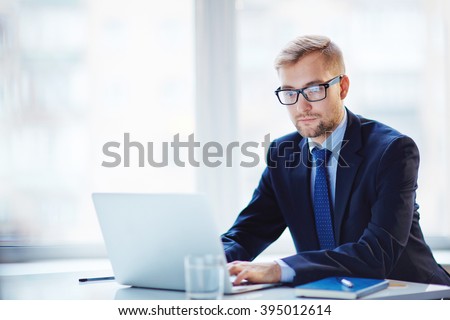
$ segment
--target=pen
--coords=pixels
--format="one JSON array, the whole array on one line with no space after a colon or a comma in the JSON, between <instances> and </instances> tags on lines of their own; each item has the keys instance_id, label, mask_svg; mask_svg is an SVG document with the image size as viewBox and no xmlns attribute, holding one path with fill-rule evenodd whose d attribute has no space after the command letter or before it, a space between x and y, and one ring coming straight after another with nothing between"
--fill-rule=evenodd
<instances>
[{"instance_id":1,"label":"pen","mask_svg":"<svg viewBox=\"0 0 450 320\"><path fill-rule=\"evenodd\" d=\"M80 277L79 282L83 282L100 281L113 280L116 278L113 276L108 276L106 277L101 277L85 278L81 278Z\"/></svg>"},{"instance_id":2,"label":"pen","mask_svg":"<svg viewBox=\"0 0 450 320\"><path fill-rule=\"evenodd\" d=\"M341 280L340 278L340 283L346 287L351 288L353 287L353 283L350 281L344 278L342 278Z\"/></svg>"}]
</instances>

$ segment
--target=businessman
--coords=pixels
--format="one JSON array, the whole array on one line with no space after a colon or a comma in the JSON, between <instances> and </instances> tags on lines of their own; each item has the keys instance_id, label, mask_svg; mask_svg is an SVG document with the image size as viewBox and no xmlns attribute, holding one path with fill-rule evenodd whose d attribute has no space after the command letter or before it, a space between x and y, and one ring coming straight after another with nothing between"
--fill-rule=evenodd
<instances>
[{"instance_id":1,"label":"businessman","mask_svg":"<svg viewBox=\"0 0 450 320\"><path fill-rule=\"evenodd\" d=\"M450 276L435 260L423 237L419 222L418 205L416 201L417 180L419 165L419 150L412 139L381 123L354 114L343 105L350 86L341 50L329 38L322 36L301 36L289 43L276 57L275 66L281 85L275 92L280 103L286 107L296 131L272 142L267 157L267 166L248 206L240 213L232 227L222 237L230 274L236 275L235 285L247 280L253 282L283 282L295 285L331 276L347 276L396 279L408 281L450 285ZM250 262L282 234L289 227L297 253L267 264Z\"/></svg>"}]
</instances>

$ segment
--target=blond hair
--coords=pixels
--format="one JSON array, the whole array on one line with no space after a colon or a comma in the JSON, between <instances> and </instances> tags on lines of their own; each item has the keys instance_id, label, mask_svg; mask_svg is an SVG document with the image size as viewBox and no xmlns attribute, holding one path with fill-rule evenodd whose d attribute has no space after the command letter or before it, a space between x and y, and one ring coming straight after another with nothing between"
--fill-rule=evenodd
<instances>
[{"instance_id":1,"label":"blond hair","mask_svg":"<svg viewBox=\"0 0 450 320\"><path fill-rule=\"evenodd\" d=\"M339 47L326 36L314 35L306 35L304 36L299 36L287 44L276 57L274 64L276 70L284 66L297 63L302 57L315 52L319 52L324 56L329 68L335 68L340 73L345 73L345 66L342 53Z\"/></svg>"}]
</instances>

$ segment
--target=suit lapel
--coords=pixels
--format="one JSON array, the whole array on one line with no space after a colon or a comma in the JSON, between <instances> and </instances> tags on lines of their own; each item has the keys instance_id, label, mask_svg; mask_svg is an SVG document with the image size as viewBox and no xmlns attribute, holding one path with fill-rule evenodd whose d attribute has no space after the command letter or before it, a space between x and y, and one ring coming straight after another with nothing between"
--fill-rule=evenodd
<instances>
[{"instance_id":1,"label":"suit lapel","mask_svg":"<svg viewBox=\"0 0 450 320\"><path fill-rule=\"evenodd\" d=\"M348 123L344 138L342 143L337 171L334 216L335 239L338 246L340 243L340 232L348 201L352 191L352 187L359 167L363 158L356 152L361 148L361 125L359 119L347 109L348 117Z\"/></svg>"}]
</instances>

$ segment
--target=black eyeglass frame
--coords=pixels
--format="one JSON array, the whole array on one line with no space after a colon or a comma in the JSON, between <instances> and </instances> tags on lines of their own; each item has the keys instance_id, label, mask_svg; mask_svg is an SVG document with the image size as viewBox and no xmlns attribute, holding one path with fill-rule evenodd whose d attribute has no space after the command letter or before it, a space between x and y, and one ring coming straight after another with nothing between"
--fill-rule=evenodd
<instances>
[{"instance_id":1,"label":"black eyeglass frame","mask_svg":"<svg viewBox=\"0 0 450 320\"><path fill-rule=\"evenodd\" d=\"M277 97L279 101L282 105L293 105L297 103L300 94L309 102L317 102L326 99L327 95L327 89L331 86L337 83L342 79L343 75L339 75L324 83L314 85L310 86L300 89L281 89L281 87L277 88L274 92ZM314 87L318 87L316 86L321 86L325 88L325 94L323 98L319 99L312 100L308 98L304 91L308 89ZM283 92L285 91L289 91L296 92L297 94L297 98L296 96L295 102L286 104L282 102L279 96L279 92Z\"/></svg>"}]
</instances>

